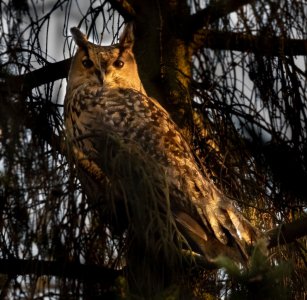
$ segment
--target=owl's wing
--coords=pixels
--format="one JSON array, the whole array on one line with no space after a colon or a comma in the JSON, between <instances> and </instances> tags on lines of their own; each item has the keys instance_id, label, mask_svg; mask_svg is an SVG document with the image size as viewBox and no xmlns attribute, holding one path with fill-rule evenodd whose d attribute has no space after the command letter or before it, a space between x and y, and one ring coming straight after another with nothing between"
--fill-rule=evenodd
<instances>
[{"instance_id":1,"label":"owl's wing","mask_svg":"<svg viewBox=\"0 0 307 300\"><path fill-rule=\"evenodd\" d=\"M221 245L232 245L236 244L244 254L244 243L250 243L256 238L256 233L252 226L242 216L235 208L230 200L220 193L209 179L205 177L196 162L192 151L167 112L154 100L134 90L124 89L118 89L105 92L100 96L100 100L82 110L79 119L81 132L87 132L81 139L78 148L83 149L83 154L89 159L91 165L88 170L92 170L94 175L102 171L109 175L113 166L114 154L126 149L126 155L133 147L139 154L134 157L142 157L143 165L149 164L158 171L154 174L164 173L165 177L159 180L165 181L170 193L171 210L176 221L191 238L209 257L217 255L215 249L202 246L207 241L215 239ZM130 173L138 177L141 173Z\"/></svg>"}]
</instances>

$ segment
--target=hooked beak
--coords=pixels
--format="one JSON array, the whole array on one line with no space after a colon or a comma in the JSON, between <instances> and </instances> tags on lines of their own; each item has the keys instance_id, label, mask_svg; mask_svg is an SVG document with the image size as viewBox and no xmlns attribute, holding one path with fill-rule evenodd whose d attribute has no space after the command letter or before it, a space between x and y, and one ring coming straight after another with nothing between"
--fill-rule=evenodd
<instances>
[{"instance_id":1,"label":"hooked beak","mask_svg":"<svg viewBox=\"0 0 307 300\"><path fill-rule=\"evenodd\" d=\"M104 70L100 69L101 70L97 69L96 68L95 73L98 79L101 84L102 85L103 85L105 76L105 74Z\"/></svg>"}]
</instances>

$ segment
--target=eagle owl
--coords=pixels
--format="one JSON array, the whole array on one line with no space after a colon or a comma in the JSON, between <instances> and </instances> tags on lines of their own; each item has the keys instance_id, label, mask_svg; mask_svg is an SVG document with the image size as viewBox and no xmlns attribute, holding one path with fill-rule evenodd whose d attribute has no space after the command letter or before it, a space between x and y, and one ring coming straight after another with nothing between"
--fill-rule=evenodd
<instances>
[{"instance_id":1,"label":"eagle owl","mask_svg":"<svg viewBox=\"0 0 307 300\"><path fill-rule=\"evenodd\" d=\"M245 246L255 238L255 232L253 228L234 207L232 202L220 192L206 176L196 159L191 149L167 111L154 99L147 96L139 76L136 62L132 51L134 39L132 25L128 24L120 37L118 45L102 46L91 43L77 28L72 28L71 32L78 49L72 61L68 79L67 92L65 100L65 122L67 143L82 185L88 195L104 211L102 223L123 222L127 228L138 236L152 234L155 239L171 242L184 241L189 247L211 260L219 254L231 255L235 252L245 256Z\"/></svg>"}]
</instances>

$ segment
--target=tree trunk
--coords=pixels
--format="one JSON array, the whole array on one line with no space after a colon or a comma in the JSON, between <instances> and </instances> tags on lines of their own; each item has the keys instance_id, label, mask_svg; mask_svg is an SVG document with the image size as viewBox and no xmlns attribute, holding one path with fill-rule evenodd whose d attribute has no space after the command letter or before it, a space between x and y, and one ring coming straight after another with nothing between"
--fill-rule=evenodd
<instances>
[{"instance_id":1,"label":"tree trunk","mask_svg":"<svg viewBox=\"0 0 307 300\"><path fill-rule=\"evenodd\" d=\"M136 28L136 36L135 53L138 64L140 74L145 88L149 96L156 98L169 112L187 139L191 140L192 125L191 100L190 93L192 50L188 43L181 38L178 32L179 26L177 16L187 16L189 12L187 4L181 1L158 1L150 0L145 2L136 0L133 4L136 14L135 22Z\"/></svg>"}]
</instances>

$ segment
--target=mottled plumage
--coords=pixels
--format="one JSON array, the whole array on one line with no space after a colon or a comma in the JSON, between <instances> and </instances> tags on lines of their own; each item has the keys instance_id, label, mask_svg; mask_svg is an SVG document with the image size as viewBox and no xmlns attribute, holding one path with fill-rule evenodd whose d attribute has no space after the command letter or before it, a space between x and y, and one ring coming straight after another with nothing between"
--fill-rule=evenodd
<instances>
[{"instance_id":1,"label":"mottled plumage","mask_svg":"<svg viewBox=\"0 0 307 300\"><path fill-rule=\"evenodd\" d=\"M80 181L91 198L108 198L108 194L97 197L103 180L111 182L109 188L122 186L121 182L127 181L126 172L120 168L116 169L112 161L117 154L122 152L136 160L130 167L132 174L141 177L137 162L142 160L143 165L150 165L153 171L145 173L151 178L152 184L160 184L158 195L164 194L158 205L158 210L164 216L170 217L183 236L199 251L200 251L210 260L218 254L229 254L232 248L245 256L245 244L251 242L256 236L253 228L234 207L231 201L218 191L211 181L205 177L188 144L166 110L162 108L156 100L147 96L140 80L132 51L133 37L131 26L128 25L121 37L119 43L111 46L99 46L88 42L85 36L76 28L71 29L73 37L79 48L73 59L69 75L65 107L65 119L67 142L80 175ZM129 191L118 191L119 198L125 198L125 193L136 191L143 178L133 178ZM129 218L134 219L134 201L129 201ZM111 200L105 199L106 206ZM145 228L147 224L139 224ZM114 180L118 185L112 184Z\"/></svg>"}]
</instances>

